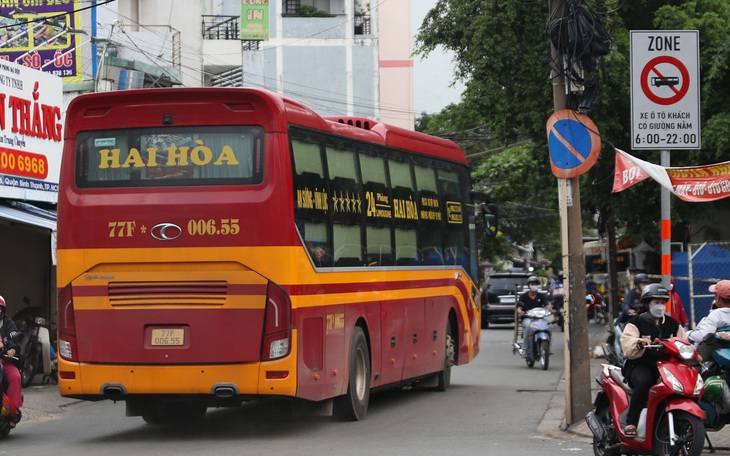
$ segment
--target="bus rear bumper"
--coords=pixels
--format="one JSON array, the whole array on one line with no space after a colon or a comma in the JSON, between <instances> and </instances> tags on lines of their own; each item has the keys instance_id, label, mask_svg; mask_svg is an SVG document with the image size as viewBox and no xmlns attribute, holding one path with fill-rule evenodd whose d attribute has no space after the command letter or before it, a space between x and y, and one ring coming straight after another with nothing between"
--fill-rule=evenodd
<instances>
[{"instance_id":1,"label":"bus rear bumper","mask_svg":"<svg viewBox=\"0 0 730 456\"><path fill-rule=\"evenodd\" d=\"M295 396L297 391L296 371L284 360L274 362L214 365L112 365L73 363L65 361L59 362L59 391L62 396L78 398L86 400L100 400L105 399L124 400L129 396L147 395L162 396L189 396L208 397L218 399L232 399L244 397L277 396ZM271 378L270 372L277 372L276 378ZM283 377L282 372L288 373Z\"/></svg>"}]
</instances>

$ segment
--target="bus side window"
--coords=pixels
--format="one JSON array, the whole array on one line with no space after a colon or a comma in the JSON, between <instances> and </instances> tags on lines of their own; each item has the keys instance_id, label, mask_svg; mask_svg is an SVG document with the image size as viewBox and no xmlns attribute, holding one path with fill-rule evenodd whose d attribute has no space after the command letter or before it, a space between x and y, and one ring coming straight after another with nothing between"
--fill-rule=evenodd
<instances>
[{"instance_id":1,"label":"bus side window","mask_svg":"<svg viewBox=\"0 0 730 456\"><path fill-rule=\"evenodd\" d=\"M444 265L444 256L439 247L427 247L422 250L422 263L425 265Z\"/></svg>"}]
</instances>

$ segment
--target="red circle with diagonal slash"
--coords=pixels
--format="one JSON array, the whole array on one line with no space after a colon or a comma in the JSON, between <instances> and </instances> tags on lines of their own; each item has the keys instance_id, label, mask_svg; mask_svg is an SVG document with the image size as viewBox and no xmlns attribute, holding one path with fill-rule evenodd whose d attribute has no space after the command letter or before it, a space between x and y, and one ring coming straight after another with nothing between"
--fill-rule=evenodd
<instances>
[{"instance_id":1,"label":"red circle with diagonal slash","mask_svg":"<svg viewBox=\"0 0 730 456\"><path fill-rule=\"evenodd\" d=\"M682 62L676 58L669 56L659 56L649 61L644 68L641 75L641 86L644 93L651 101L657 104L666 106L674 104L680 101L687 93L690 85L688 80L690 79L688 70ZM661 97L653 93L649 84L649 75L652 71L659 77L665 77L657 69L658 64L667 64L674 65L680 71L682 85L678 91L673 86L669 86L671 90L675 92L674 95L667 97Z\"/></svg>"}]
</instances>

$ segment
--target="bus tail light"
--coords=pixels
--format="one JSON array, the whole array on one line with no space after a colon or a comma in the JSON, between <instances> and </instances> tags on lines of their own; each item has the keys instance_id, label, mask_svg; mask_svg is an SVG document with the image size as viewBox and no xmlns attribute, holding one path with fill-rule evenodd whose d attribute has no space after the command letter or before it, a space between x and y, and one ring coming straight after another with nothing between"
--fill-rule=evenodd
<instances>
[{"instance_id":1,"label":"bus tail light","mask_svg":"<svg viewBox=\"0 0 730 456\"><path fill-rule=\"evenodd\" d=\"M283 289L269 281L265 307L263 340L261 356L261 361L266 361L281 358L289 354L291 346L291 301L288 295Z\"/></svg>"},{"instance_id":2,"label":"bus tail light","mask_svg":"<svg viewBox=\"0 0 730 456\"><path fill-rule=\"evenodd\" d=\"M76 361L78 356L76 335L75 318L73 304L73 297L70 284L59 293L58 308L58 343L59 355L63 358L72 361Z\"/></svg>"}]
</instances>

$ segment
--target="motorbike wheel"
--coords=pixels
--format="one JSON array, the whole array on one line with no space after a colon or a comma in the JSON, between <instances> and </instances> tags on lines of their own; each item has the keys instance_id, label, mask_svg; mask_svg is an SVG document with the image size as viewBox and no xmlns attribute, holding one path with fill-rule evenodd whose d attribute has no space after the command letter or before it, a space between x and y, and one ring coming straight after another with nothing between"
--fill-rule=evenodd
<instances>
[{"instance_id":1,"label":"motorbike wheel","mask_svg":"<svg viewBox=\"0 0 730 456\"><path fill-rule=\"evenodd\" d=\"M28 387L32 382L37 372L38 366L40 360L39 353L35 350L31 350L31 352L25 357L22 365L20 369L21 379L21 383L22 387Z\"/></svg>"},{"instance_id":2,"label":"motorbike wheel","mask_svg":"<svg viewBox=\"0 0 730 456\"><path fill-rule=\"evenodd\" d=\"M536 359L527 357L528 358L525 358L527 366L530 368L532 368L533 367L535 363L535 360Z\"/></svg>"},{"instance_id":3,"label":"motorbike wheel","mask_svg":"<svg viewBox=\"0 0 730 456\"><path fill-rule=\"evenodd\" d=\"M654 447L658 450L656 454L664 456L679 455L695 456L701 454L703 449L705 437L705 427L703 421L699 418L686 412L680 411L674 411L675 431L679 439L680 446L678 448L670 446L666 419L661 424L655 437Z\"/></svg>"},{"instance_id":4,"label":"motorbike wheel","mask_svg":"<svg viewBox=\"0 0 730 456\"><path fill-rule=\"evenodd\" d=\"M549 365L550 347L549 341L545 340L540 340L538 344L538 349L539 357L542 369L543 370L547 370Z\"/></svg>"},{"instance_id":5,"label":"motorbike wheel","mask_svg":"<svg viewBox=\"0 0 730 456\"><path fill-rule=\"evenodd\" d=\"M608 402L605 400L598 404L595 414L601 421L609 432L609 439L611 439L611 435L616 435L611 431L613 428L613 423ZM600 440L594 435L593 438L593 448L595 456L612 456L621 454L620 450L615 448L608 449L609 446L613 446L612 442Z\"/></svg>"}]
</instances>

